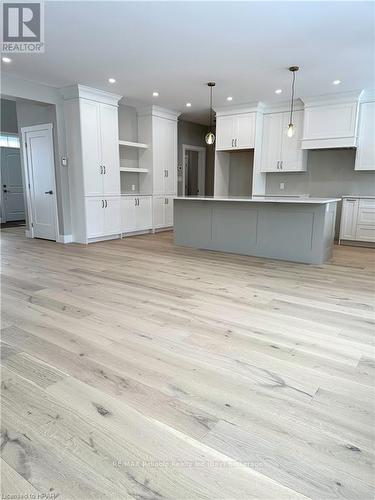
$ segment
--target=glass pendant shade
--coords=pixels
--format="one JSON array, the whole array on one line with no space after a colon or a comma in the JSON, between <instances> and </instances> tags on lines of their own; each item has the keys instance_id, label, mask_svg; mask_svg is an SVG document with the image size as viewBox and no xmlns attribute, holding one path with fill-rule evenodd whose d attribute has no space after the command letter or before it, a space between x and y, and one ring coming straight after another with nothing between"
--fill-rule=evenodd
<instances>
[{"instance_id":1,"label":"glass pendant shade","mask_svg":"<svg viewBox=\"0 0 375 500\"><path fill-rule=\"evenodd\" d=\"M289 123L287 131L287 136L290 138L292 138L295 132L295 126L291 123Z\"/></svg>"},{"instance_id":2,"label":"glass pendant shade","mask_svg":"<svg viewBox=\"0 0 375 500\"><path fill-rule=\"evenodd\" d=\"M210 132L206 134L205 139L206 144L210 145L214 144L215 140L215 135L211 132Z\"/></svg>"}]
</instances>

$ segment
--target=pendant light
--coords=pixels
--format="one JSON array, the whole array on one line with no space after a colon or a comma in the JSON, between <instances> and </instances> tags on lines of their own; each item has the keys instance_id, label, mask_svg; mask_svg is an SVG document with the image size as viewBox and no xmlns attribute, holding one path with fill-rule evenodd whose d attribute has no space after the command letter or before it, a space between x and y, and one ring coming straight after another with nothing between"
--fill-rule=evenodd
<instances>
[{"instance_id":1,"label":"pendant light","mask_svg":"<svg viewBox=\"0 0 375 500\"><path fill-rule=\"evenodd\" d=\"M212 101L213 87L217 84L214 82L208 82L207 85L210 89L210 131L206 134L205 139L206 144L211 145L213 145L215 141L215 136L213 132L212 133L213 121L213 116Z\"/></svg>"},{"instance_id":2,"label":"pendant light","mask_svg":"<svg viewBox=\"0 0 375 500\"><path fill-rule=\"evenodd\" d=\"M295 131L295 127L293 123L293 113L294 101L295 85L295 81L296 73L299 69L299 67L297 66L293 66L289 67L289 69L290 73L291 71L293 76L292 79L291 98L291 102L290 117L287 131L287 135L290 139L291 138L293 137Z\"/></svg>"}]
</instances>

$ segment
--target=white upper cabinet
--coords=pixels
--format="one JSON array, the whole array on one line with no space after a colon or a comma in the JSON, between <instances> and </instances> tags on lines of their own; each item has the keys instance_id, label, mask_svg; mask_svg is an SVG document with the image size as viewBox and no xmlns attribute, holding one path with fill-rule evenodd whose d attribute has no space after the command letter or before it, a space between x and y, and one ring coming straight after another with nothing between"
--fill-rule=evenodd
<instances>
[{"instance_id":1,"label":"white upper cabinet","mask_svg":"<svg viewBox=\"0 0 375 500\"><path fill-rule=\"evenodd\" d=\"M355 170L375 170L375 101L373 102L365 102L360 105L358 138L358 146L356 154Z\"/></svg>"},{"instance_id":2,"label":"white upper cabinet","mask_svg":"<svg viewBox=\"0 0 375 500\"><path fill-rule=\"evenodd\" d=\"M117 106L114 106L93 101L81 99L80 107L83 171L85 196L116 195L120 195L120 173L119 166L118 133Z\"/></svg>"},{"instance_id":3,"label":"white upper cabinet","mask_svg":"<svg viewBox=\"0 0 375 500\"><path fill-rule=\"evenodd\" d=\"M357 142L357 131L359 102L360 92L349 92L336 95L322 96L314 98L304 99L305 104L304 127L302 142L302 149L318 149L348 147L355 147Z\"/></svg>"},{"instance_id":4,"label":"white upper cabinet","mask_svg":"<svg viewBox=\"0 0 375 500\"><path fill-rule=\"evenodd\" d=\"M255 142L255 135L256 113L254 112L229 115L218 115L216 121L216 151L243 149L250 149L254 148Z\"/></svg>"},{"instance_id":5,"label":"white upper cabinet","mask_svg":"<svg viewBox=\"0 0 375 500\"><path fill-rule=\"evenodd\" d=\"M120 169L119 160L118 137L118 108L115 106L104 104L100 104L100 112L101 152L101 158L103 186L103 192L107 195L116 195L120 194Z\"/></svg>"},{"instance_id":6,"label":"white upper cabinet","mask_svg":"<svg viewBox=\"0 0 375 500\"><path fill-rule=\"evenodd\" d=\"M297 172L306 170L306 153L301 150L301 140L303 124L303 110L298 110L293 113L293 120L295 127L295 133L291 139L286 134L289 121L289 112L277 113L272 113L264 115L263 124L263 131L261 153L261 172Z\"/></svg>"}]
</instances>

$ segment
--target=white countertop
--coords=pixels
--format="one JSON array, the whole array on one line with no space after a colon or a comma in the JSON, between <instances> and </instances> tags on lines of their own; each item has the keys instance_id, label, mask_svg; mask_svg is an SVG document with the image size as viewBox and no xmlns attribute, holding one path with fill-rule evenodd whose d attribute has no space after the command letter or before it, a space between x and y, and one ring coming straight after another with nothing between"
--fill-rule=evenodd
<instances>
[{"instance_id":1,"label":"white countertop","mask_svg":"<svg viewBox=\"0 0 375 500\"><path fill-rule=\"evenodd\" d=\"M345 199L349 198L364 199L375 199L375 196L367 195L343 195L342 198Z\"/></svg>"},{"instance_id":2,"label":"white countertop","mask_svg":"<svg viewBox=\"0 0 375 500\"><path fill-rule=\"evenodd\" d=\"M341 201L341 198L323 198L301 197L264 197L260 196L252 197L210 197L188 196L182 197L175 197L174 200L201 201L215 201L238 202L263 203L274 203L307 204L324 204Z\"/></svg>"}]
</instances>

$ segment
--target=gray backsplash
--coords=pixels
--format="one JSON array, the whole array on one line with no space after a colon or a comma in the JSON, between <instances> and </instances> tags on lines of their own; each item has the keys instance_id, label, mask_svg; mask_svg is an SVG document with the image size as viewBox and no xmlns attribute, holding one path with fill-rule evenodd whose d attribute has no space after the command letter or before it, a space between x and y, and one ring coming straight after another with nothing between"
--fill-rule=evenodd
<instances>
[{"instance_id":1,"label":"gray backsplash","mask_svg":"<svg viewBox=\"0 0 375 500\"><path fill-rule=\"evenodd\" d=\"M298 173L271 173L267 174L266 186L266 194L271 195L298 195L307 194L314 197L340 197L343 195L370 195L375 196L375 172L371 171L354 171L355 154L355 150L337 149L330 150L314 150L308 152L307 171ZM338 236L338 231L341 208L339 203L336 230L336 236ZM284 183L284 190L280 190L280 183Z\"/></svg>"}]
</instances>

